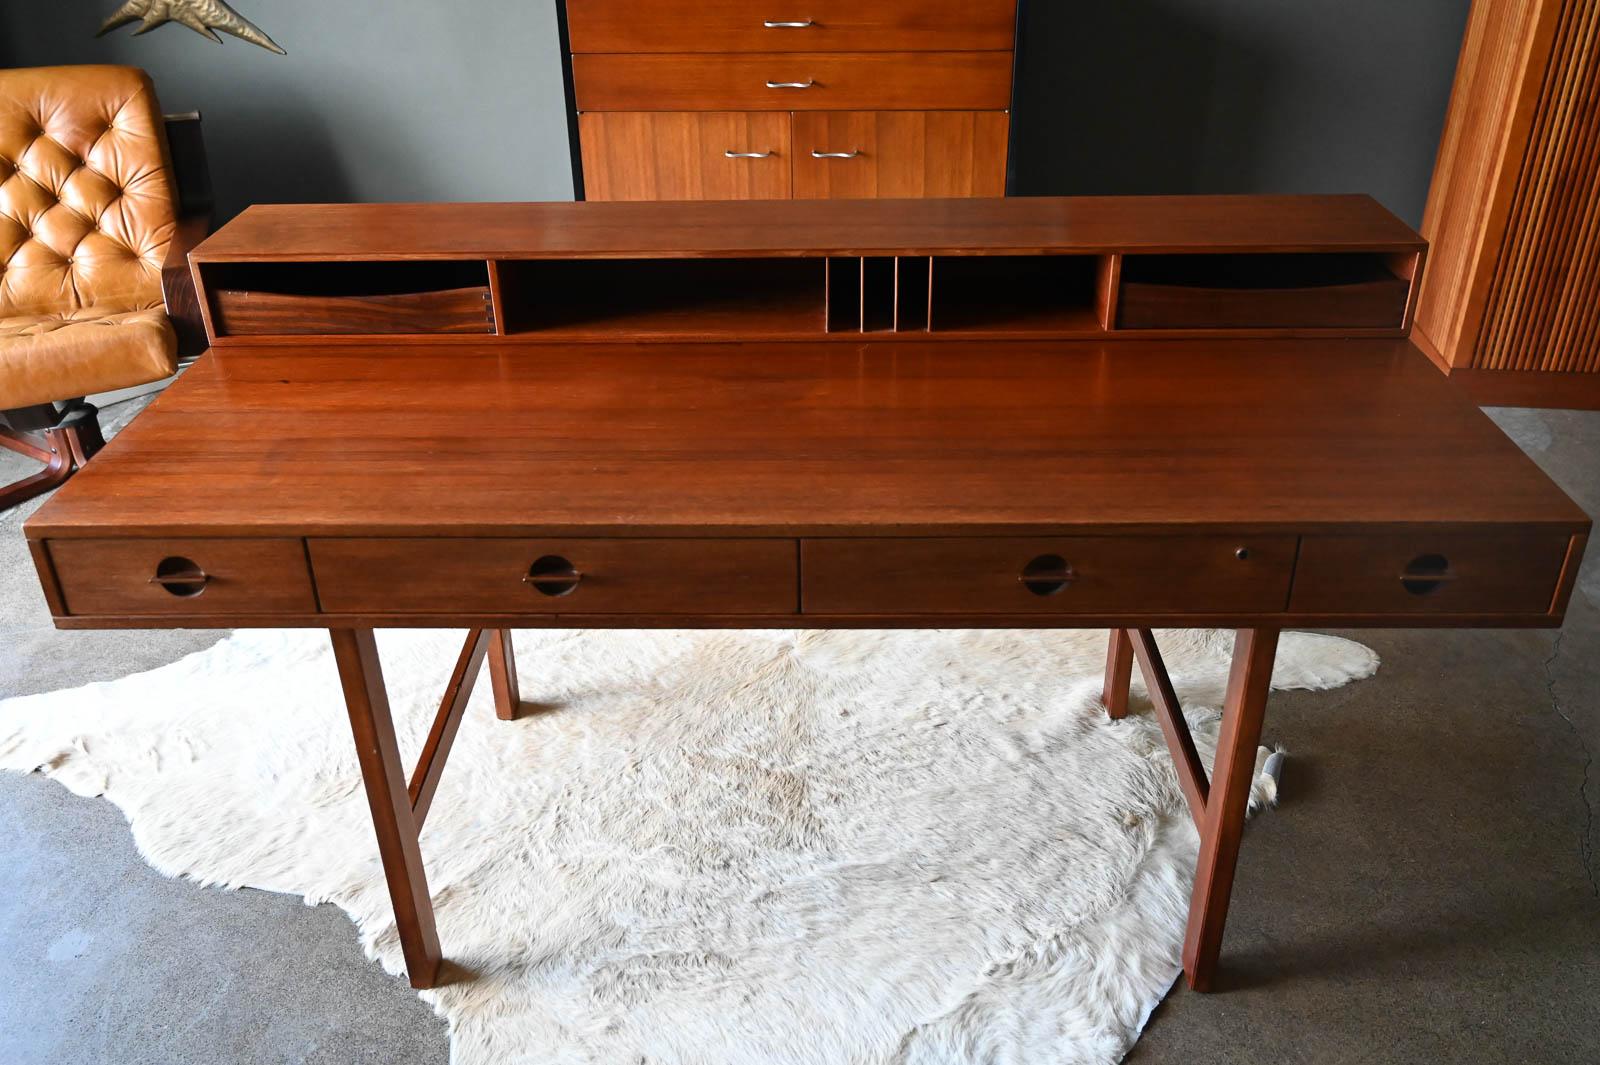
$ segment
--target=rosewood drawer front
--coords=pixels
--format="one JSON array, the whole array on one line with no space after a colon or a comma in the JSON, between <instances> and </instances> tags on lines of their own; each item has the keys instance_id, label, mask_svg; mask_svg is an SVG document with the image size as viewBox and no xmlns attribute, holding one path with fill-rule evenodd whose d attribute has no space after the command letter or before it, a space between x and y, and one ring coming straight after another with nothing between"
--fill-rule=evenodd
<instances>
[{"instance_id":1,"label":"rosewood drawer front","mask_svg":"<svg viewBox=\"0 0 1600 1065\"><path fill-rule=\"evenodd\" d=\"M1110 612L1132 614L1163 611L1265 612L1284 610L1294 561L1296 537L1149 537L1125 538L847 539L802 541L802 611L819 614L1059 614Z\"/></svg>"},{"instance_id":2,"label":"rosewood drawer front","mask_svg":"<svg viewBox=\"0 0 1600 1065\"><path fill-rule=\"evenodd\" d=\"M396 294L352 295L291 294L227 289L212 290L213 314L218 336L313 334L425 334L429 333L488 334L495 330L488 285L438 291Z\"/></svg>"},{"instance_id":3,"label":"rosewood drawer front","mask_svg":"<svg viewBox=\"0 0 1600 1065\"><path fill-rule=\"evenodd\" d=\"M1541 614L1550 610L1571 537L1562 532L1487 532L1361 536L1311 536L1303 537L1290 609L1310 613L1362 613Z\"/></svg>"},{"instance_id":4,"label":"rosewood drawer front","mask_svg":"<svg viewBox=\"0 0 1600 1065\"><path fill-rule=\"evenodd\" d=\"M1013 47L1017 0L805 0L774 0L760 5L739 0L568 0L568 25L573 53L834 51L1005 50Z\"/></svg>"},{"instance_id":5,"label":"rosewood drawer front","mask_svg":"<svg viewBox=\"0 0 1600 1065\"><path fill-rule=\"evenodd\" d=\"M575 55L572 61L578 111L656 111L955 110L998 110L1010 107L1011 55L1005 52L890 52L882 53L822 53Z\"/></svg>"},{"instance_id":6,"label":"rosewood drawer front","mask_svg":"<svg viewBox=\"0 0 1600 1065\"><path fill-rule=\"evenodd\" d=\"M317 604L301 539L55 539L47 544L68 613L75 615L233 615L271 613L315 613Z\"/></svg>"},{"instance_id":7,"label":"rosewood drawer front","mask_svg":"<svg viewBox=\"0 0 1600 1065\"><path fill-rule=\"evenodd\" d=\"M467 612L549 614L779 614L797 611L797 548L794 540L711 540L399 538L395 539L313 539L307 542L324 611L338 613Z\"/></svg>"}]
</instances>

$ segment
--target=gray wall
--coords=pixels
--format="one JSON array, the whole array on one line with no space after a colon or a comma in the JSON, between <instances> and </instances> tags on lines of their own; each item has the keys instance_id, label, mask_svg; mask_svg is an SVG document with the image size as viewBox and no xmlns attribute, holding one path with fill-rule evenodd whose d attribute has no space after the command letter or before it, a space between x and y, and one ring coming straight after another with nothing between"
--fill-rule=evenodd
<instances>
[{"instance_id":1,"label":"gray wall","mask_svg":"<svg viewBox=\"0 0 1600 1065\"><path fill-rule=\"evenodd\" d=\"M1419 224L1471 0L1029 0L1014 120L1016 191L1029 194L1240 192L1369 192L1412 225Z\"/></svg>"},{"instance_id":2,"label":"gray wall","mask_svg":"<svg viewBox=\"0 0 1600 1065\"><path fill-rule=\"evenodd\" d=\"M97 40L94 32L121 0L0 0L0 60L12 65L109 62L143 66L154 76L165 111L201 110L221 218L252 202L570 199L572 192L556 22L552 0L230 0L289 53L281 57L227 35L219 46L176 24L134 38L131 25Z\"/></svg>"},{"instance_id":3,"label":"gray wall","mask_svg":"<svg viewBox=\"0 0 1600 1065\"><path fill-rule=\"evenodd\" d=\"M1029 194L1296 191L1368 191L1413 224L1419 221L1469 0L1030 0L1014 120L1017 190ZM91 62L131 62L153 72L167 110L202 109L223 218L250 202L313 200L560 199L572 195L553 0L232 0L290 53L279 57L229 37L219 47L176 25L134 38L128 28L96 41L94 31L119 0L0 0L0 61L15 65Z\"/></svg>"}]
</instances>

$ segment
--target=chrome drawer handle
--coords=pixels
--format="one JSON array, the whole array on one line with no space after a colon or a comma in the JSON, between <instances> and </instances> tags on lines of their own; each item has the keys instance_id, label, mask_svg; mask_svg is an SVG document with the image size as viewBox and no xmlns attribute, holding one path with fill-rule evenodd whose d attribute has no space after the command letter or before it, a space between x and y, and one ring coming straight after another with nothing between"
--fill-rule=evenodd
<instances>
[{"instance_id":1,"label":"chrome drawer handle","mask_svg":"<svg viewBox=\"0 0 1600 1065\"><path fill-rule=\"evenodd\" d=\"M815 79L808 79L807 81L801 82L789 82L767 81L766 86L770 89L808 89L815 86Z\"/></svg>"},{"instance_id":2,"label":"chrome drawer handle","mask_svg":"<svg viewBox=\"0 0 1600 1065\"><path fill-rule=\"evenodd\" d=\"M813 158L820 159L850 159L858 157L862 154L861 149L856 149L849 152L825 152L813 149L810 154Z\"/></svg>"},{"instance_id":3,"label":"chrome drawer handle","mask_svg":"<svg viewBox=\"0 0 1600 1065\"><path fill-rule=\"evenodd\" d=\"M788 21L764 20L763 24L765 28L780 29L790 29L807 28L814 25L814 20L809 18L801 21Z\"/></svg>"},{"instance_id":4,"label":"chrome drawer handle","mask_svg":"<svg viewBox=\"0 0 1600 1065\"><path fill-rule=\"evenodd\" d=\"M775 153L771 150L763 152L739 152L728 149L725 153L725 157L729 159L760 159L772 157Z\"/></svg>"}]
</instances>

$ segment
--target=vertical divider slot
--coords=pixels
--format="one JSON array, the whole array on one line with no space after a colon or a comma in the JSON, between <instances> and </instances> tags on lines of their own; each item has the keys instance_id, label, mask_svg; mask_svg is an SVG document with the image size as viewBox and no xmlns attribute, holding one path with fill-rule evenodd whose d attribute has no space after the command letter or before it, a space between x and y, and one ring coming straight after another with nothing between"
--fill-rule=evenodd
<instances>
[{"instance_id":1,"label":"vertical divider slot","mask_svg":"<svg viewBox=\"0 0 1600 1065\"><path fill-rule=\"evenodd\" d=\"M1122 255L1113 253L1101 256L1098 260L1096 274L1096 306L1101 327L1108 331L1116 329L1118 297L1121 285Z\"/></svg>"},{"instance_id":2,"label":"vertical divider slot","mask_svg":"<svg viewBox=\"0 0 1600 1065\"><path fill-rule=\"evenodd\" d=\"M895 292L894 327L896 331L929 331L931 316L931 257L902 256L895 259Z\"/></svg>"},{"instance_id":3,"label":"vertical divider slot","mask_svg":"<svg viewBox=\"0 0 1600 1065\"><path fill-rule=\"evenodd\" d=\"M861 289L862 259L855 257L827 257L826 262L826 331L830 333L857 332L861 327Z\"/></svg>"},{"instance_id":4,"label":"vertical divider slot","mask_svg":"<svg viewBox=\"0 0 1600 1065\"><path fill-rule=\"evenodd\" d=\"M892 331L895 326L895 272L896 260L891 257L870 257L861 259L861 275L860 328L863 333L872 332Z\"/></svg>"}]
</instances>

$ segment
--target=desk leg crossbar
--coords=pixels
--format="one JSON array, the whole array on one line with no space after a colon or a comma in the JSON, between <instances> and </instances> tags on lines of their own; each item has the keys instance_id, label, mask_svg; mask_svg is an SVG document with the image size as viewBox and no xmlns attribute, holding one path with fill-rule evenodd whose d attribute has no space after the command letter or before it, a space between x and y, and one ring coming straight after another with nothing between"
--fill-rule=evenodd
<instances>
[{"instance_id":1,"label":"desk leg crossbar","mask_svg":"<svg viewBox=\"0 0 1600 1065\"><path fill-rule=\"evenodd\" d=\"M418 839L482 664L488 658L498 718L515 719L520 706L509 630L474 629L469 632L409 783L404 771L372 629L332 629L330 633L411 986L426 989L437 985L442 958Z\"/></svg>"},{"instance_id":2,"label":"desk leg crossbar","mask_svg":"<svg viewBox=\"0 0 1600 1065\"><path fill-rule=\"evenodd\" d=\"M1278 637L1277 629L1240 630L1236 635L1213 774L1209 779L1150 629L1118 629L1111 632L1103 696L1110 717L1121 718L1127 715L1132 665L1137 660L1179 777L1180 784L1201 838L1182 961L1189 986L1199 992L1212 989L1246 814Z\"/></svg>"}]
</instances>

